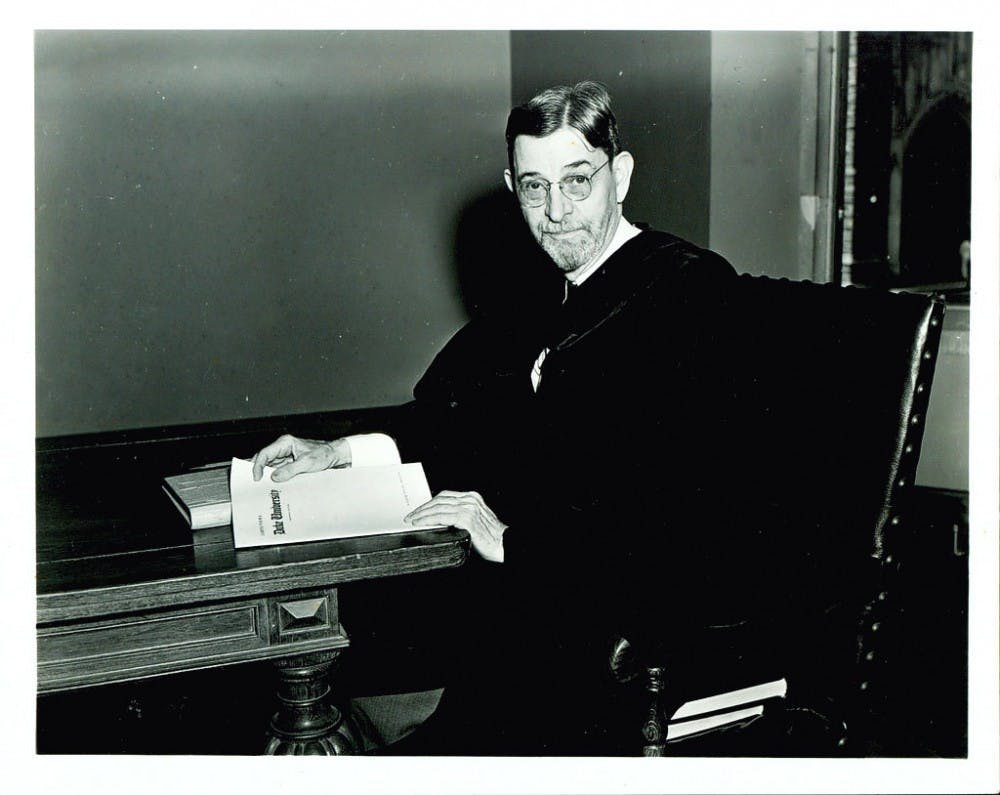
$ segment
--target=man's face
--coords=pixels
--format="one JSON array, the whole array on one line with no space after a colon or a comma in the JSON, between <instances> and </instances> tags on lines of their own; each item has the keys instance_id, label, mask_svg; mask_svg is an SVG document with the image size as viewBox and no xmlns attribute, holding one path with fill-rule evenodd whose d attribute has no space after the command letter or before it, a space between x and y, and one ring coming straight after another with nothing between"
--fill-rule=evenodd
<instances>
[{"instance_id":1,"label":"man's face","mask_svg":"<svg viewBox=\"0 0 1000 795\"><path fill-rule=\"evenodd\" d=\"M514 173L504 172L508 187L516 194L518 185L524 182L552 183L543 204L537 207L522 206L522 212L535 238L562 271L569 274L591 262L603 252L613 237L620 215L618 204L625 196L631 172L631 157L621 152L609 166L606 152L591 146L582 135L572 128L564 127L545 137L520 136L516 138L513 151ZM586 199L575 201L563 194L558 181L578 175L591 178L592 191Z\"/></svg>"}]
</instances>

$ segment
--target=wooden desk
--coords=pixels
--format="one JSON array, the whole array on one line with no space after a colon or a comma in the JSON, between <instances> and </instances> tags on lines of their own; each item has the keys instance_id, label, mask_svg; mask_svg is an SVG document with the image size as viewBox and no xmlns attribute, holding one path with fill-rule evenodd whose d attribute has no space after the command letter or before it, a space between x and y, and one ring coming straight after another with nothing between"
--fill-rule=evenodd
<instances>
[{"instance_id":1,"label":"wooden desk","mask_svg":"<svg viewBox=\"0 0 1000 795\"><path fill-rule=\"evenodd\" d=\"M277 420L40 441L37 456L37 616L38 692L45 693L263 659L273 660L279 671L279 708L270 725L267 753L343 753L353 750L337 709L326 702L331 664L349 644L338 609L337 587L345 583L460 566L468 557L468 535L463 531L443 530L235 551L229 528L201 531L194 537L160 488L162 477L198 464L253 452L295 421ZM318 415L297 420L303 430L324 428L327 439L355 429L357 423L340 415Z\"/></svg>"}]
</instances>

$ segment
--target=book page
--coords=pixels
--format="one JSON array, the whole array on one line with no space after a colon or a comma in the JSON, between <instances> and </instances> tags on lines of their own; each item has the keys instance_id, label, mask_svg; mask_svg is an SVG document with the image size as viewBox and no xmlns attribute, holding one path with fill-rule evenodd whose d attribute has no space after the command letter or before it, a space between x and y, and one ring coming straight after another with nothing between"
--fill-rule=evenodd
<instances>
[{"instance_id":1,"label":"book page","mask_svg":"<svg viewBox=\"0 0 1000 795\"><path fill-rule=\"evenodd\" d=\"M271 481L272 468L266 467L260 482L253 482L251 462L233 458L230 485L232 504L234 545L238 547L259 546L398 532L413 532L416 528L403 522L404 515L432 498L421 463L325 470L317 473L302 474L282 483ZM432 529L421 525L420 530Z\"/></svg>"}]
</instances>

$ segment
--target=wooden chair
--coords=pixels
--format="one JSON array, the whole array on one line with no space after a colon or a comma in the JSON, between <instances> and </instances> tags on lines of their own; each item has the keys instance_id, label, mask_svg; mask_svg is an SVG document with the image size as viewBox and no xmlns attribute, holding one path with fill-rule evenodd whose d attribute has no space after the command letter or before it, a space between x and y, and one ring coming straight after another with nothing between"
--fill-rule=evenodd
<instances>
[{"instance_id":1,"label":"wooden chair","mask_svg":"<svg viewBox=\"0 0 1000 795\"><path fill-rule=\"evenodd\" d=\"M743 501L745 508L729 512L738 531L763 535L700 595L693 583L692 603L707 604L697 628L674 620L682 605L658 604L656 621L632 622L611 653L611 668L618 680L646 690L644 713L636 716L636 746L646 755L837 755L863 752L865 739L879 724L880 639L898 607L893 601L893 581L900 564L902 510L915 475L944 311L943 305L929 296L744 276L730 300L731 332L716 339L704 384L724 397L714 457L716 498ZM677 708L701 696L784 679L788 692L768 697L761 717L745 716L674 742Z\"/></svg>"}]
</instances>

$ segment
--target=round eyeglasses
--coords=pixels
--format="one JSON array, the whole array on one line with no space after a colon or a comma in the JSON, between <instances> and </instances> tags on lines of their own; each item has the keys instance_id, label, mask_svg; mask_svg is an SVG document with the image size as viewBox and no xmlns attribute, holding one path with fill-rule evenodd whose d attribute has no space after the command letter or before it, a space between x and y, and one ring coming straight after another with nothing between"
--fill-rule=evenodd
<instances>
[{"instance_id":1,"label":"round eyeglasses","mask_svg":"<svg viewBox=\"0 0 1000 795\"><path fill-rule=\"evenodd\" d=\"M531 208L541 206L546 203L548 195L553 183L539 177L525 177L517 183L517 194L520 202L523 206ZM592 179L598 172L610 163L610 159L589 174L571 174L561 179L557 183L562 194L573 201L581 201L588 198L592 190Z\"/></svg>"}]
</instances>

